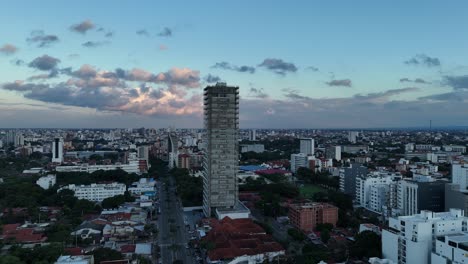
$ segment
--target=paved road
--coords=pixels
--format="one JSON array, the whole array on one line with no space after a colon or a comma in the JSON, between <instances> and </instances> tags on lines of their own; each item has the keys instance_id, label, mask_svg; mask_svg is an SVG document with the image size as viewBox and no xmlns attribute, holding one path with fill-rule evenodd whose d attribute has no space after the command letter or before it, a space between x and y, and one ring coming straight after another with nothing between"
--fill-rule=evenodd
<instances>
[{"instance_id":1,"label":"paved road","mask_svg":"<svg viewBox=\"0 0 468 264\"><path fill-rule=\"evenodd\" d=\"M186 249L188 238L184 222L183 210L180 202L178 198L175 194L175 183L173 177L167 177L166 180L162 180L163 185L161 183L159 192L160 200L160 208L161 210L158 221L159 231L159 244L161 251L161 263L166 264L171 264L176 260L181 260L185 264L190 264L195 263L192 255L189 249Z\"/></svg>"}]
</instances>

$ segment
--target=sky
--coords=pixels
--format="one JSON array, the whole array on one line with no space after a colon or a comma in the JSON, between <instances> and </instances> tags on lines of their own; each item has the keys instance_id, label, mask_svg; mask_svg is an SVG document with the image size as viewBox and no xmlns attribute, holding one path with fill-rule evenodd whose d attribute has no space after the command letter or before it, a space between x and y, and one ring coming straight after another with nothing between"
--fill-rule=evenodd
<instances>
[{"instance_id":1,"label":"sky","mask_svg":"<svg viewBox=\"0 0 468 264\"><path fill-rule=\"evenodd\" d=\"M466 33L468 1L263 1L58 1L19 1L3 3L0 12L0 128L74 128L155 127L199 128L203 126L202 88L220 81L240 88L240 128L379 128L428 126L430 119L434 126L468 126L468 37Z\"/></svg>"}]
</instances>

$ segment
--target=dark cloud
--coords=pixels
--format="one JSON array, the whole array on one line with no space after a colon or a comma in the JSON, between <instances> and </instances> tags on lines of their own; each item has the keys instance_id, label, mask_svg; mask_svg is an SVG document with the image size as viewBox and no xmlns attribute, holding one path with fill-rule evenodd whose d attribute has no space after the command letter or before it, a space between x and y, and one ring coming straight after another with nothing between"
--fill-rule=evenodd
<instances>
[{"instance_id":1,"label":"dark cloud","mask_svg":"<svg viewBox=\"0 0 468 264\"><path fill-rule=\"evenodd\" d=\"M30 37L26 39L29 44L36 44L38 48L39 47L41 48L45 47L49 47L50 45L55 43L59 41L59 40L58 36L54 35L48 35L42 30L34 30L36 31L32 31Z\"/></svg>"},{"instance_id":2,"label":"dark cloud","mask_svg":"<svg viewBox=\"0 0 468 264\"><path fill-rule=\"evenodd\" d=\"M147 30L143 29L139 30L137 30L136 33L138 35L145 36L149 36L149 34Z\"/></svg>"},{"instance_id":3,"label":"dark cloud","mask_svg":"<svg viewBox=\"0 0 468 264\"><path fill-rule=\"evenodd\" d=\"M172 35L172 30L170 28L166 27L159 33L158 32L158 36L165 37L171 37Z\"/></svg>"},{"instance_id":4,"label":"dark cloud","mask_svg":"<svg viewBox=\"0 0 468 264\"><path fill-rule=\"evenodd\" d=\"M255 73L255 68L250 66L239 66L233 65L227 62L223 61L224 62L219 62L212 66L211 68L219 69L230 70L240 72L244 72L252 74Z\"/></svg>"},{"instance_id":5,"label":"dark cloud","mask_svg":"<svg viewBox=\"0 0 468 264\"><path fill-rule=\"evenodd\" d=\"M259 98L267 98L269 97L268 94L265 93L263 88L257 88L251 87L249 91L249 95L252 97Z\"/></svg>"},{"instance_id":6,"label":"dark cloud","mask_svg":"<svg viewBox=\"0 0 468 264\"><path fill-rule=\"evenodd\" d=\"M285 75L287 73L297 72L297 68L293 63L289 63L285 62L281 59L271 58L266 58L260 65L259 63L259 67L264 67L269 70L274 72L277 74L281 75Z\"/></svg>"},{"instance_id":7,"label":"dark cloud","mask_svg":"<svg viewBox=\"0 0 468 264\"><path fill-rule=\"evenodd\" d=\"M315 72L319 71L319 68L312 66L310 66L305 69L308 70Z\"/></svg>"},{"instance_id":8,"label":"dark cloud","mask_svg":"<svg viewBox=\"0 0 468 264\"><path fill-rule=\"evenodd\" d=\"M456 90L464 89L468 89L468 75L463 75L461 76L444 76L443 83L444 84L451 87Z\"/></svg>"},{"instance_id":9,"label":"dark cloud","mask_svg":"<svg viewBox=\"0 0 468 264\"><path fill-rule=\"evenodd\" d=\"M114 32L108 32L104 35L106 38L110 38L114 36Z\"/></svg>"},{"instance_id":10,"label":"dark cloud","mask_svg":"<svg viewBox=\"0 0 468 264\"><path fill-rule=\"evenodd\" d=\"M439 59L435 57L430 57L424 54L419 54L404 62L405 64L410 65L418 65L430 67L440 66L441 64Z\"/></svg>"},{"instance_id":11,"label":"dark cloud","mask_svg":"<svg viewBox=\"0 0 468 264\"><path fill-rule=\"evenodd\" d=\"M98 47L109 44L111 42L105 41L88 41L82 44L82 46L89 48L93 48Z\"/></svg>"},{"instance_id":12,"label":"dark cloud","mask_svg":"<svg viewBox=\"0 0 468 264\"><path fill-rule=\"evenodd\" d=\"M84 34L88 31L94 28L96 28L95 27L94 23L90 20L86 20L82 22L81 23L72 25L70 28L70 30L71 30L78 33Z\"/></svg>"},{"instance_id":13,"label":"dark cloud","mask_svg":"<svg viewBox=\"0 0 468 264\"><path fill-rule=\"evenodd\" d=\"M15 46L11 44L4 44L4 45L0 47L0 53L3 53L5 55L11 55L15 53L16 51L17 53L18 48Z\"/></svg>"},{"instance_id":14,"label":"dark cloud","mask_svg":"<svg viewBox=\"0 0 468 264\"><path fill-rule=\"evenodd\" d=\"M422 84L429 84L432 82L429 82L421 78L417 78L413 80L412 80L408 78L402 78L401 77L400 82L404 83L405 82L415 83Z\"/></svg>"},{"instance_id":15,"label":"dark cloud","mask_svg":"<svg viewBox=\"0 0 468 264\"><path fill-rule=\"evenodd\" d=\"M332 80L325 83L329 86L338 86L351 87L352 85L352 81L349 79L339 79L337 80Z\"/></svg>"},{"instance_id":16,"label":"dark cloud","mask_svg":"<svg viewBox=\"0 0 468 264\"><path fill-rule=\"evenodd\" d=\"M25 65L25 64L24 60L19 59L16 59L12 60L9 62L16 66L21 66Z\"/></svg>"},{"instance_id":17,"label":"dark cloud","mask_svg":"<svg viewBox=\"0 0 468 264\"><path fill-rule=\"evenodd\" d=\"M52 57L48 55L44 55L36 58L28 64L29 67L44 71L48 71L53 69L56 68L56 67L60 61L59 59Z\"/></svg>"},{"instance_id":18,"label":"dark cloud","mask_svg":"<svg viewBox=\"0 0 468 264\"><path fill-rule=\"evenodd\" d=\"M208 75L204 77L204 80L208 83L216 83L221 81L221 78L217 76L209 74Z\"/></svg>"}]
</instances>

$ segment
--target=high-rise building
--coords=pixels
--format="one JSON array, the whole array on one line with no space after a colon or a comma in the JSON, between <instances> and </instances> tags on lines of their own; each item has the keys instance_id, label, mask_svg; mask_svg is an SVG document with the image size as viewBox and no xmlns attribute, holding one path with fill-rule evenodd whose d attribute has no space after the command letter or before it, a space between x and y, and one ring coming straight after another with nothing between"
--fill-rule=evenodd
<instances>
[{"instance_id":1,"label":"high-rise building","mask_svg":"<svg viewBox=\"0 0 468 264\"><path fill-rule=\"evenodd\" d=\"M237 180L239 152L238 146L239 128L239 87L228 86L224 83L218 83L213 86L207 86L204 90L204 122L206 133L207 148L205 153L203 183L203 208L206 216L211 216L212 209L234 209L238 200L238 189Z\"/></svg>"},{"instance_id":2,"label":"high-rise building","mask_svg":"<svg viewBox=\"0 0 468 264\"><path fill-rule=\"evenodd\" d=\"M340 190L345 193L350 195L354 198L356 195L356 179L359 177L363 177L367 176L368 171L367 167L361 165L356 163L352 164L351 163L349 167L347 167L341 168L339 178L340 176Z\"/></svg>"},{"instance_id":3,"label":"high-rise building","mask_svg":"<svg viewBox=\"0 0 468 264\"><path fill-rule=\"evenodd\" d=\"M62 163L64 159L63 150L63 144L64 146L63 138L55 138L53 142L52 143L52 162L57 163Z\"/></svg>"},{"instance_id":4,"label":"high-rise building","mask_svg":"<svg viewBox=\"0 0 468 264\"><path fill-rule=\"evenodd\" d=\"M177 167L178 159L178 138L175 132L171 132L171 130L168 135L168 167L171 169L175 167Z\"/></svg>"},{"instance_id":5,"label":"high-rise building","mask_svg":"<svg viewBox=\"0 0 468 264\"><path fill-rule=\"evenodd\" d=\"M6 133L5 140L6 145L13 144L15 143L16 133L15 131L9 131Z\"/></svg>"},{"instance_id":6,"label":"high-rise building","mask_svg":"<svg viewBox=\"0 0 468 264\"><path fill-rule=\"evenodd\" d=\"M341 146L333 146L326 148L326 158L333 159L338 160L336 161L341 161Z\"/></svg>"},{"instance_id":7,"label":"high-rise building","mask_svg":"<svg viewBox=\"0 0 468 264\"><path fill-rule=\"evenodd\" d=\"M349 131L348 134L348 141L352 143L356 143L357 141L357 137L359 136L359 132L355 131Z\"/></svg>"},{"instance_id":8,"label":"high-rise building","mask_svg":"<svg viewBox=\"0 0 468 264\"><path fill-rule=\"evenodd\" d=\"M315 143L313 138L301 138L300 141L300 153L303 153L307 155L314 155L315 150L314 147L315 147L314 145Z\"/></svg>"},{"instance_id":9,"label":"high-rise building","mask_svg":"<svg viewBox=\"0 0 468 264\"><path fill-rule=\"evenodd\" d=\"M14 145L15 147L24 146L24 136L21 134L16 134L14 140Z\"/></svg>"},{"instance_id":10,"label":"high-rise building","mask_svg":"<svg viewBox=\"0 0 468 264\"><path fill-rule=\"evenodd\" d=\"M290 165L291 163L291 170L293 173L297 173L297 171L300 167L309 168L308 160L308 156L306 154L302 153L297 153L299 154L291 154ZM313 167L312 169L314 169Z\"/></svg>"},{"instance_id":11,"label":"high-rise building","mask_svg":"<svg viewBox=\"0 0 468 264\"><path fill-rule=\"evenodd\" d=\"M249 131L249 140L252 141L256 141L256 131L257 130L253 129Z\"/></svg>"}]
</instances>

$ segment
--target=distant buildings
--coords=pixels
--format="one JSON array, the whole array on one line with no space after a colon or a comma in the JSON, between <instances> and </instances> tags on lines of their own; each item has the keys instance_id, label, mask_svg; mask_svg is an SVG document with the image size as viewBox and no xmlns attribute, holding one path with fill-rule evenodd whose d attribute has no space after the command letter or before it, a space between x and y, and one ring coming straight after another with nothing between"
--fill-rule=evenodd
<instances>
[{"instance_id":1,"label":"distant buildings","mask_svg":"<svg viewBox=\"0 0 468 264\"><path fill-rule=\"evenodd\" d=\"M142 178L137 182L132 183L132 185L128 187L128 191L132 194L136 194L138 195L143 194L147 192L154 193L155 191L155 186L156 182L154 179Z\"/></svg>"},{"instance_id":2,"label":"distant buildings","mask_svg":"<svg viewBox=\"0 0 468 264\"><path fill-rule=\"evenodd\" d=\"M79 199L83 199L96 202L101 202L105 199L119 195L124 195L126 190L126 185L124 184L114 182L109 184L102 184L80 185L70 184L59 189L58 192L64 189L66 189L74 191L74 196Z\"/></svg>"},{"instance_id":3,"label":"distant buildings","mask_svg":"<svg viewBox=\"0 0 468 264\"><path fill-rule=\"evenodd\" d=\"M134 173L139 174L141 173L138 159L134 161L131 161L130 160L128 164L118 164L120 163L115 164L105 165L91 165L87 163L84 163L76 165L68 165L58 166L54 169L58 172L83 172L92 173L96 171L103 170L105 171L122 169L128 173Z\"/></svg>"},{"instance_id":4,"label":"distant buildings","mask_svg":"<svg viewBox=\"0 0 468 264\"><path fill-rule=\"evenodd\" d=\"M57 163L62 163L64 160L64 155L63 151L64 147L64 143L63 138L55 138L53 142L52 143L52 162Z\"/></svg>"},{"instance_id":5,"label":"distant buildings","mask_svg":"<svg viewBox=\"0 0 468 264\"><path fill-rule=\"evenodd\" d=\"M389 227L382 232L382 247L383 257L396 263L423 264L431 263L431 254L434 250L436 256L432 255L434 259L441 260L446 252L443 248L448 248L442 244L446 241L449 246L460 248L461 244L457 247L457 242L452 243L448 243L450 237L467 231L468 218L464 217L464 210L452 209L448 212L436 213L429 211L421 211L421 213L409 216L402 216L389 219ZM454 251L450 251L449 258L455 259ZM456 257L458 260L461 256L457 253ZM434 262L437 263L451 263L449 262Z\"/></svg>"},{"instance_id":6,"label":"distant buildings","mask_svg":"<svg viewBox=\"0 0 468 264\"><path fill-rule=\"evenodd\" d=\"M56 175L49 175L41 177L36 181L36 184L40 186L42 188L46 190L52 187L56 184Z\"/></svg>"},{"instance_id":7,"label":"distant buildings","mask_svg":"<svg viewBox=\"0 0 468 264\"><path fill-rule=\"evenodd\" d=\"M239 111L239 87L228 86L224 83L218 83L214 86L207 86L204 90L204 121L206 132L207 148L205 154L203 181L203 209L206 216L210 218L213 207L217 211L222 210L235 210L238 199L238 185L237 181L238 163Z\"/></svg>"},{"instance_id":8,"label":"distant buildings","mask_svg":"<svg viewBox=\"0 0 468 264\"><path fill-rule=\"evenodd\" d=\"M265 151L264 145L262 144L242 144L241 147L241 153L249 152L262 153Z\"/></svg>"},{"instance_id":9,"label":"distant buildings","mask_svg":"<svg viewBox=\"0 0 468 264\"><path fill-rule=\"evenodd\" d=\"M292 204L289 209L289 218L292 225L305 232L313 232L318 224L330 223L335 227L338 219L338 208L330 204L324 203L311 203Z\"/></svg>"},{"instance_id":10,"label":"distant buildings","mask_svg":"<svg viewBox=\"0 0 468 264\"><path fill-rule=\"evenodd\" d=\"M302 153L308 156L310 155L314 155L315 153L315 142L313 138L300 138L300 153Z\"/></svg>"}]
</instances>

